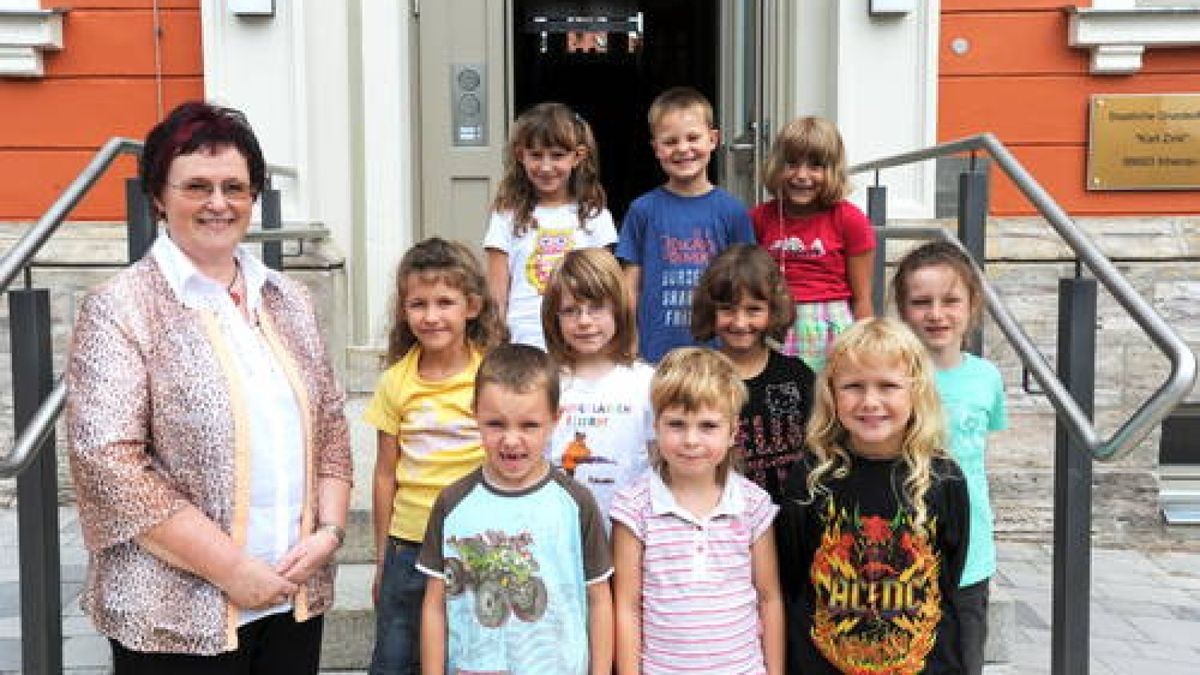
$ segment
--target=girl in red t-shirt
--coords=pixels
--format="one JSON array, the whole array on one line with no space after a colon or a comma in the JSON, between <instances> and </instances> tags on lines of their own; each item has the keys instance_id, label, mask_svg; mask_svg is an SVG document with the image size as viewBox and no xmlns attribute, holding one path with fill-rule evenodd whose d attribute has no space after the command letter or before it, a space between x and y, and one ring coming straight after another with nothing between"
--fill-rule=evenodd
<instances>
[{"instance_id":1,"label":"girl in red t-shirt","mask_svg":"<svg viewBox=\"0 0 1200 675\"><path fill-rule=\"evenodd\" d=\"M777 262L796 304L796 317L780 351L800 357L817 373L823 368L828 348L836 336L856 320L873 316L871 293L875 240L872 225L860 209L844 199L848 189L844 145L838 130L830 121L815 117L801 117L790 122L776 138L764 168L764 182L774 198L750 210L757 241Z\"/></svg>"}]
</instances>

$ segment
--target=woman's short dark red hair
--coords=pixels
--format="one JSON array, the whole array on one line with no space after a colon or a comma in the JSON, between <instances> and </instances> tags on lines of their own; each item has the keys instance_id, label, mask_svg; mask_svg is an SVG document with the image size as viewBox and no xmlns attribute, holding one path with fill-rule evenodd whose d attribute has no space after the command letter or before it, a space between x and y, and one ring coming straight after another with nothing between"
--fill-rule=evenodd
<instances>
[{"instance_id":1,"label":"woman's short dark red hair","mask_svg":"<svg viewBox=\"0 0 1200 675\"><path fill-rule=\"evenodd\" d=\"M166 118L151 129L146 138L139 164L139 176L142 182L142 188L153 204L155 199L160 197L165 186L170 167L175 158L202 150L209 152L226 147L235 147L247 161L251 187L255 195L261 193L266 181L265 161L258 141L245 116L238 110L217 106L201 101L188 101L174 108Z\"/></svg>"}]
</instances>

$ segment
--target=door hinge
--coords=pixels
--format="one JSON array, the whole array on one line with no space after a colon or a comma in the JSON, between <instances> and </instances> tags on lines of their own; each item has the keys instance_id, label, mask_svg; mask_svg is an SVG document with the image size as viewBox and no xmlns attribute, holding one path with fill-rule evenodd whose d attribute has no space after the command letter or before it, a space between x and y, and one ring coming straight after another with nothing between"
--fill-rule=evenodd
<instances>
[{"instance_id":1,"label":"door hinge","mask_svg":"<svg viewBox=\"0 0 1200 675\"><path fill-rule=\"evenodd\" d=\"M420 13L420 0L411 0L411 14L413 19L419 19Z\"/></svg>"}]
</instances>

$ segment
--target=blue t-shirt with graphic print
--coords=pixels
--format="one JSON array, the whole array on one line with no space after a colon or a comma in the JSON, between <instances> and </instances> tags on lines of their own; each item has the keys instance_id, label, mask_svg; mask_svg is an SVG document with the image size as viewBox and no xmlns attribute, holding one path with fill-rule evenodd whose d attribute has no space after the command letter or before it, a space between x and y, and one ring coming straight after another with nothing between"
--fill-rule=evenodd
<instances>
[{"instance_id":1,"label":"blue t-shirt with graphic print","mask_svg":"<svg viewBox=\"0 0 1200 675\"><path fill-rule=\"evenodd\" d=\"M613 570L602 517L589 490L553 468L545 478L524 490L509 492L491 486L479 468L443 490L435 502L417 564L419 571L444 581L447 640L447 672L543 673L558 675L587 675L589 662L588 585L606 581Z\"/></svg>"},{"instance_id":2,"label":"blue t-shirt with graphic print","mask_svg":"<svg viewBox=\"0 0 1200 675\"><path fill-rule=\"evenodd\" d=\"M694 344L691 334L691 311L693 290L706 267L721 251L736 243L754 243L754 233L746 208L739 200L719 187L699 196L680 196L660 186L635 200L623 220L616 256L624 261L641 267L641 285L637 305L640 356L650 362L656 362L672 348Z\"/></svg>"},{"instance_id":3,"label":"blue t-shirt with graphic print","mask_svg":"<svg viewBox=\"0 0 1200 675\"><path fill-rule=\"evenodd\" d=\"M963 587L983 581L994 574L996 565L992 510L990 505L985 458L988 434L1008 427L1002 377L996 367L989 361L964 352L959 367L936 371L936 384L946 414L950 452L957 461L966 479L970 501L970 530L968 551L960 583Z\"/></svg>"}]
</instances>

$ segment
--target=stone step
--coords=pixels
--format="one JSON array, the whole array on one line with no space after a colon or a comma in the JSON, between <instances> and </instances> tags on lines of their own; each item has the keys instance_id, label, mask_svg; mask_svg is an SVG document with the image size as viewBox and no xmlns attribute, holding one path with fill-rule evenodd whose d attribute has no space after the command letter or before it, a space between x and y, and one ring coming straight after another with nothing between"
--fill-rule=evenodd
<instances>
[{"instance_id":1,"label":"stone step","mask_svg":"<svg viewBox=\"0 0 1200 675\"><path fill-rule=\"evenodd\" d=\"M990 587L987 611L988 631L984 651L985 662L989 664L1000 664L1009 663L1012 659L1012 647L1017 626L1016 615L1016 603L1007 590L993 582Z\"/></svg>"},{"instance_id":2,"label":"stone step","mask_svg":"<svg viewBox=\"0 0 1200 675\"><path fill-rule=\"evenodd\" d=\"M346 536L343 547L339 550L337 559L340 564L355 563L375 563L373 525L370 511L366 510L351 508L348 514L346 526Z\"/></svg>"},{"instance_id":3,"label":"stone step","mask_svg":"<svg viewBox=\"0 0 1200 675\"><path fill-rule=\"evenodd\" d=\"M373 528L370 511L352 508L348 515L345 544L339 552L334 607L326 616L322 644L321 668L323 673L364 671L368 668L375 635L375 618L371 590L375 569L374 558Z\"/></svg>"},{"instance_id":4,"label":"stone step","mask_svg":"<svg viewBox=\"0 0 1200 675\"><path fill-rule=\"evenodd\" d=\"M375 565L366 563L341 563L338 569L336 583L334 608L326 614L322 644L321 671L359 671L368 669L375 634L374 613L371 591Z\"/></svg>"}]
</instances>

